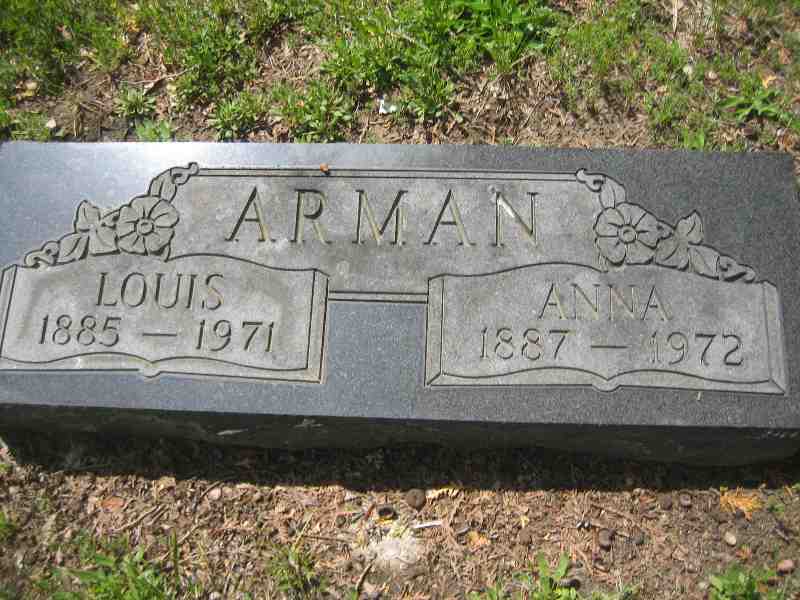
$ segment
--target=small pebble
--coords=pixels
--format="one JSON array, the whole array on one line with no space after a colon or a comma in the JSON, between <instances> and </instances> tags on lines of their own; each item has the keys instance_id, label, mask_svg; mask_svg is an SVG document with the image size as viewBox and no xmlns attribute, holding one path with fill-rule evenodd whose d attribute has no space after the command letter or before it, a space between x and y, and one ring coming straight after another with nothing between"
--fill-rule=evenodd
<instances>
[{"instance_id":1,"label":"small pebble","mask_svg":"<svg viewBox=\"0 0 800 600\"><path fill-rule=\"evenodd\" d=\"M424 491L420 489L412 489L407 491L404 497L405 501L409 506L415 510L419 511L425 506L426 500L426 495Z\"/></svg>"},{"instance_id":2,"label":"small pebble","mask_svg":"<svg viewBox=\"0 0 800 600\"><path fill-rule=\"evenodd\" d=\"M663 494L659 499L659 503L660 507L664 510L670 510L673 505L673 500L671 494Z\"/></svg>"},{"instance_id":3,"label":"small pebble","mask_svg":"<svg viewBox=\"0 0 800 600\"><path fill-rule=\"evenodd\" d=\"M690 508L692 505L692 499L690 495L686 493L679 494L679 502L681 506L686 509Z\"/></svg>"},{"instance_id":4,"label":"small pebble","mask_svg":"<svg viewBox=\"0 0 800 600\"><path fill-rule=\"evenodd\" d=\"M737 539L733 532L729 531L724 534L723 538L726 544L732 547L736 545L737 543Z\"/></svg>"},{"instance_id":5,"label":"small pebble","mask_svg":"<svg viewBox=\"0 0 800 600\"><path fill-rule=\"evenodd\" d=\"M784 559L778 563L777 568L777 572L782 575L786 575L792 573L795 569L795 562L791 559Z\"/></svg>"},{"instance_id":6,"label":"small pebble","mask_svg":"<svg viewBox=\"0 0 800 600\"><path fill-rule=\"evenodd\" d=\"M521 529L518 535L518 542L523 545L530 545L535 539L535 532L532 526L528 526Z\"/></svg>"},{"instance_id":7,"label":"small pebble","mask_svg":"<svg viewBox=\"0 0 800 600\"><path fill-rule=\"evenodd\" d=\"M600 547L604 550L610 550L612 546L612 542L615 532L612 530L605 529L601 529L598 533L598 543Z\"/></svg>"},{"instance_id":8,"label":"small pebble","mask_svg":"<svg viewBox=\"0 0 800 600\"><path fill-rule=\"evenodd\" d=\"M709 583L706 581L701 581L697 586L700 591L705 592L709 587Z\"/></svg>"},{"instance_id":9,"label":"small pebble","mask_svg":"<svg viewBox=\"0 0 800 600\"><path fill-rule=\"evenodd\" d=\"M727 522L731 519L728 514L720 510L712 509L709 514L717 523L723 523Z\"/></svg>"}]
</instances>

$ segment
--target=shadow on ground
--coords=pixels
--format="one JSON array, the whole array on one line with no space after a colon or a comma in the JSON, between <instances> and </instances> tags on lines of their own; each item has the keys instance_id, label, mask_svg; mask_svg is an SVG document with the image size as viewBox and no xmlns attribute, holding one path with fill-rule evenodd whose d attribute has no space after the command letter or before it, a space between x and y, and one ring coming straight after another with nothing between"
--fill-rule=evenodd
<instances>
[{"instance_id":1,"label":"shadow on ground","mask_svg":"<svg viewBox=\"0 0 800 600\"><path fill-rule=\"evenodd\" d=\"M666 491L686 489L781 487L800 482L800 462L797 455L785 460L738 467L701 467L610 459L586 454L576 454L532 447L486 450L470 450L420 445L358 450L324 449L298 451L222 446L186 440L96 436L87 434L51 434L15 431L3 433L2 437L18 462L36 466L47 472L92 473L98 476L135 475L152 478L170 475L180 479L195 479L264 485L342 486L353 490L378 492L408 488L437 488L453 485L465 490L516 491L552 490L621 491L643 488Z\"/></svg>"}]
</instances>

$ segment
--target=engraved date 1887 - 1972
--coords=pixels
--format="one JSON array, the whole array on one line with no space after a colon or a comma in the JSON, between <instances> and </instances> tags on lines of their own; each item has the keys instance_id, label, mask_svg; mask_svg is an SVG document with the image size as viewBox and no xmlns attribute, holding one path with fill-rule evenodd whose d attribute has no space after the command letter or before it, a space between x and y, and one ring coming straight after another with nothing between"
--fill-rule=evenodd
<instances>
[{"instance_id":1,"label":"engraved date 1887 - 1972","mask_svg":"<svg viewBox=\"0 0 800 600\"><path fill-rule=\"evenodd\" d=\"M664 365L675 366L687 361L693 361L702 367L720 366L741 367L744 361L741 336L727 332L702 332L664 331L656 330L649 336L631 343L601 344L592 343L586 348L579 348L580 351L617 350L631 352L635 362L657 366ZM530 327L520 332L508 327L484 327L480 333L480 359L485 360L496 359L506 361L519 357L534 363L541 361L557 363L562 350L569 351L570 345L575 343L575 330L565 329L541 329Z\"/></svg>"}]
</instances>

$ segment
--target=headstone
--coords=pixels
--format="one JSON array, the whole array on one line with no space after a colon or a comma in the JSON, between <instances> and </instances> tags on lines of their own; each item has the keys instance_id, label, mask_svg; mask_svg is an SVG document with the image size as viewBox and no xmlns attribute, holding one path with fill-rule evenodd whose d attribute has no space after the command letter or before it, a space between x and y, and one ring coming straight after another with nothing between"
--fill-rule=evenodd
<instances>
[{"instance_id":1,"label":"headstone","mask_svg":"<svg viewBox=\"0 0 800 600\"><path fill-rule=\"evenodd\" d=\"M789 455L800 445L800 307L797 300L800 215L791 159L786 155L357 145L57 144L4 143L0 153L0 429L63 430L181 436L216 442L279 447L370 446L410 442L435 442L468 446L537 445L647 459L712 464L744 463Z\"/></svg>"}]
</instances>

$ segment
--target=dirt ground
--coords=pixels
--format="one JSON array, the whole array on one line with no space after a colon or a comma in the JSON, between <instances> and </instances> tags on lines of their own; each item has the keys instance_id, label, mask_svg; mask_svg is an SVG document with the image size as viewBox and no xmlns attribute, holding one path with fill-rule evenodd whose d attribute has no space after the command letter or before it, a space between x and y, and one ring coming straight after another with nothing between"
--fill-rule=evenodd
<instances>
[{"instance_id":1,"label":"dirt ground","mask_svg":"<svg viewBox=\"0 0 800 600\"><path fill-rule=\"evenodd\" d=\"M800 518L800 465L796 459L770 465L713 469L614 461L533 449L484 452L463 452L433 447L380 449L369 452L324 451L290 452L210 447L196 443L123 439L103 441L29 434L15 437L15 448L26 464L16 463L8 451L3 449L0 502L19 529L0 557L0 578L25 589L54 567L81 566L76 540L87 534L99 540L123 537L150 556L166 561L173 532L179 545L181 577L201 584L204 598L273 597L278 594L266 571L275 548L300 542L315 560L315 573L326 580L331 597L343 597L356 588L366 597L407 598L459 598L527 570L540 551L553 563L564 553L573 561L570 576L583 593L637 587L640 598L705 598L709 576L734 563L775 568L781 560L798 558ZM774 585L797 590L791 575L774 580Z\"/></svg>"}]
</instances>

